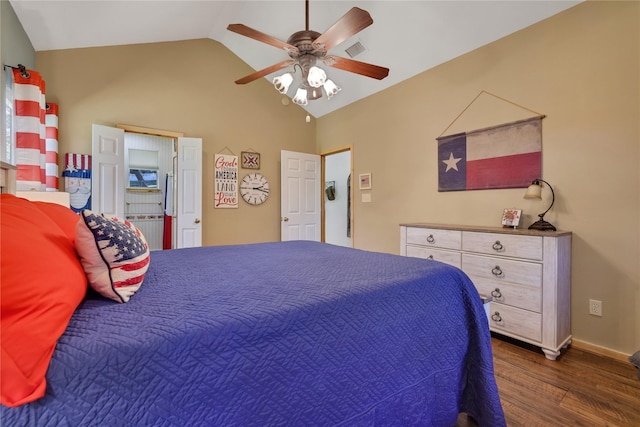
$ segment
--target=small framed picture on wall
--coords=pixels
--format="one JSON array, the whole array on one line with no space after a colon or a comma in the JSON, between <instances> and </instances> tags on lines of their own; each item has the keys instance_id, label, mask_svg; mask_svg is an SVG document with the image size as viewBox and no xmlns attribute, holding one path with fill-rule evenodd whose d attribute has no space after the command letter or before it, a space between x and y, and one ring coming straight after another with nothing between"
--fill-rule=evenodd
<instances>
[{"instance_id":1,"label":"small framed picture on wall","mask_svg":"<svg viewBox=\"0 0 640 427\"><path fill-rule=\"evenodd\" d=\"M512 208L508 208L503 210L502 223L503 227L516 228L518 227L522 213L521 209Z\"/></svg>"},{"instance_id":2,"label":"small framed picture on wall","mask_svg":"<svg viewBox=\"0 0 640 427\"><path fill-rule=\"evenodd\" d=\"M255 152L251 151L241 151L241 167L244 169L260 169L260 153Z\"/></svg>"},{"instance_id":3,"label":"small framed picture on wall","mask_svg":"<svg viewBox=\"0 0 640 427\"><path fill-rule=\"evenodd\" d=\"M371 189L371 173L367 173L363 174L359 174L359 188L360 190L364 190Z\"/></svg>"}]
</instances>

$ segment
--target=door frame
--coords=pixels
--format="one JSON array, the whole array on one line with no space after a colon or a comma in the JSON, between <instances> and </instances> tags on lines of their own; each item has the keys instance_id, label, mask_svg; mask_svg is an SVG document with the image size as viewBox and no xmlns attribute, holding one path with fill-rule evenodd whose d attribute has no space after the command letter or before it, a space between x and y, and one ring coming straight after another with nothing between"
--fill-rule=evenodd
<instances>
[{"instance_id":1,"label":"door frame","mask_svg":"<svg viewBox=\"0 0 640 427\"><path fill-rule=\"evenodd\" d=\"M352 249L354 246L354 236L355 232L354 225L354 173L353 175L354 167L354 156L353 145L350 144L345 146L337 148L324 152L320 152L321 172L321 180L322 188L324 191L325 176L325 167L326 157L332 155L348 151L350 152L350 169L351 183L349 195L349 201L351 208L351 214L349 219L351 234L350 239ZM321 241L325 243L325 196L323 191L321 191Z\"/></svg>"},{"instance_id":2,"label":"door frame","mask_svg":"<svg viewBox=\"0 0 640 427\"><path fill-rule=\"evenodd\" d=\"M116 124L116 128L121 129L125 132L143 134L173 139L174 143L174 149L173 168L174 177L173 181L174 189L172 193L174 199L172 203L175 214L179 204L178 201L179 194L175 191L176 179L176 174L178 170L176 166L176 162L179 148L179 142L181 138L185 138L183 132L156 129L124 124ZM177 248L181 247L178 243L179 239L177 234L179 230L177 218L173 218L172 229L172 248ZM202 240L202 224L199 217L197 222L200 223L200 235L197 240L201 246ZM202 217L202 207L200 204L200 217ZM200 176L201 181L200 186L202 189L202 173ZM202 198L201 190L198 197Z\"/></svg>"}]
</instances>

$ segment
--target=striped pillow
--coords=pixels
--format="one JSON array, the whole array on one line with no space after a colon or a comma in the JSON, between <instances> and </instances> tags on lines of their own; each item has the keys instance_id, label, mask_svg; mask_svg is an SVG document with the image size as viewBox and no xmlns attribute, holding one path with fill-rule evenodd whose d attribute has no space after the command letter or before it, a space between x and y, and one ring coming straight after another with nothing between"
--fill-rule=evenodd
<instances>
[{"instance_id":1,"label":"striped pillow","mask_svg":"<svg viewBox=\"0 0 640 427\"><path fill-rule=\"evenodd\" d=\"M81 218L76 227L76 248L90 285L94 290L103 296L125 304L141 285L150 262L150 253L148 245L142 233L130 222L108 215L99 215L86 209L81 212Z\"/></svg>"}]
</instances>

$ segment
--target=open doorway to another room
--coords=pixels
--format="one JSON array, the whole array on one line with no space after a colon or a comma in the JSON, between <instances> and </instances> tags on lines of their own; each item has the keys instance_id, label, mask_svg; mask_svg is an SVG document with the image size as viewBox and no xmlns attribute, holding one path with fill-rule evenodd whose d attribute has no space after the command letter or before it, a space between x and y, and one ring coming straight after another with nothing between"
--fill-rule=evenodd
<instances>
[{"instance_id":1,"label":"open doorway to another room","mask_svg":"<svg viewBox=\"0 0 640 427\"><path fill-rule=\"evenodd\" d=\"M322 166L324 181L323 210L323 242L348 247L353 247L352 191L352 158L351 147L328 153L322 154Z\"/></svg>"},{"instance_id":2,"label":"open doorway to another room","mask_svg":"<svg viewBox=\"0 0 640 427\"><path fill-rule=\"evenodd\" d=\"M173 186L174 166L176 154L175 145L175 139L167 137L137 133L125 132L124 137L124 166L127 172L128 180L124 197L124 212L125 218L132 223L143 233L151 250L172 249L173 234L172 220L174 215L173 204Z\"/></svg>"}]
</instances>

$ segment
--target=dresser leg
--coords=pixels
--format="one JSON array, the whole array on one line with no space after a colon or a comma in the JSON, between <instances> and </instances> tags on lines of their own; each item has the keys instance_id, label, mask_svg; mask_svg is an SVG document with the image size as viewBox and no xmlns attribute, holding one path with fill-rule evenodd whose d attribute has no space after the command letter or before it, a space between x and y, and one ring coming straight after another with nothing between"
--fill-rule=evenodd
<instances>
[{"instance_id":1,"label":"dresser leg","mask_svg":"<svg viewBox=\"0 0 640 427\"><path fill-rule=\"evenodd\" d=\"M555 361L558 356L560 355L560 351L555 351L543 348L542 350L545 354L546 358L550 360Z\"/></svg>"}]
</instances>

